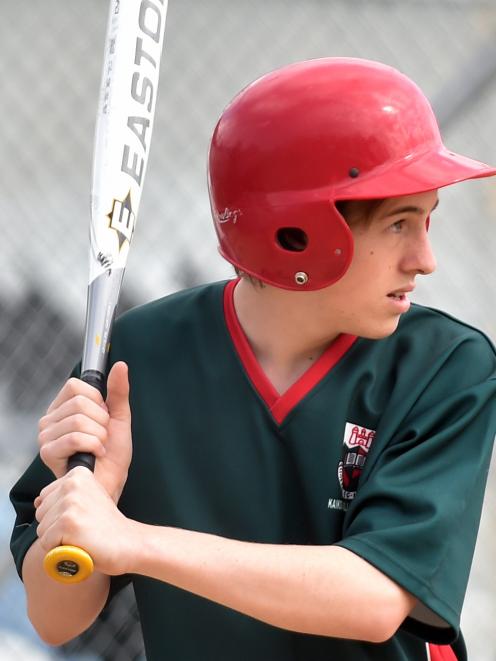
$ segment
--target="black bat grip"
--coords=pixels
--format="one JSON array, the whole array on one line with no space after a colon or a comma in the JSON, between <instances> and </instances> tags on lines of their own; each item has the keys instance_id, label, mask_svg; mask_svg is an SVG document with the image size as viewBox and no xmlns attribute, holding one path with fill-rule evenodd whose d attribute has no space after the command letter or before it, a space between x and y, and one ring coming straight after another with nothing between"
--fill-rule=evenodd
<instances>
[{"instance_id":1,"label":"black bat grip","mask_svg":"<svg viewBox=\"0 0 496 661\"><path fill-rule=\"evenodd\" d=\"M96 388L101 394L104 399L106 398L106 382L104 374L96 370L86 370L81 375L81 380ZM95 457L92 453L81 453L76 453L69 458L67 466L67 471L79 466L82 466L87 468L94 473Z\"/></svg>"}]
</instances>

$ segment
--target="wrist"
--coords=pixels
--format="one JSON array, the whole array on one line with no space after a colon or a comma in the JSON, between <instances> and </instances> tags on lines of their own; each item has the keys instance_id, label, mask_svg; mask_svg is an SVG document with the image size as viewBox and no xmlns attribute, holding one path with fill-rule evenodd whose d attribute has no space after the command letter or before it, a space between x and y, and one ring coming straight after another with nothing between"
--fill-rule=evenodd
<instances>
[{"instance_id":1,"label":"wrist","mask_svg":"<svg viewBox=\"0 0 496 661\"><path fill-rule=\"evenodd\" d=\"M126 556L126 567L123 573L132 574L147 575L146 570L147 565L148 549L150 545L150 534L152 534L155 527L132 519L127 519L128 528L126 534L128 545Z\"/></svg>"},{"instance_id":2,"label":"wrist","mask_svg":"<svg viewBox=\"0 0 496 661\"><path fill-rule=\"evenodd\" d=\"M103 477L99 478L98 471L96 469L95 474L96 479L98 480L115 504L118 505L121 496L125 486L127 479L127 474L118 482L113 479L106 479Z\"/></svg>"},{"instance_id":3,"label":"wrist","mask_svg":"<svg viewBox=\"0 0 496 661\"><path fill-rule=\"evenodd\" d=\"M126 482L126 480L124 480L124 482L110 490L109 493L110 496L116 505L118 505L121 496Z\"/></svg>"}]
</instances>

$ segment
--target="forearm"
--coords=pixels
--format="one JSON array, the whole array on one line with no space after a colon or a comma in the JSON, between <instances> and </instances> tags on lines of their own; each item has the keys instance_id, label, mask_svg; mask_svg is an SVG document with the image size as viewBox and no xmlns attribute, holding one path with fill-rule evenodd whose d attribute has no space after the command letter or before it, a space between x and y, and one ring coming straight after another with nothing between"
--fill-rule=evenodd
<instances>
[{"instance_id":1,"label":"forearm","mask_svg":"<svg viewBox=\"0 0 496 661\"><path fill-rule=\"evenodd\" d=\"M346 638L378 641L389 638L413 607L414 599L387 577L362 559L345 549L335 546L303 546L258 544L235 541L211 535L175 529L137 524L136 539L141 540L131 561L130 572L146 575L169 583L276 626L300 632Z\"/></svg>"},{"instance_id":2,"label":"forearm","mask_svg":"<svg viewBox=\"0 0 496 661\"><path fill-rule=\"evenodd\" d=\"M27 607L30 620L40 636L44 641L52 645L60 645L77 636L89 627L101 611L106 601L108 595L110 580L108 576L95 572L87 581L74 585L67 585L58 583L47 576L41 564L46 553L37 539L31 546L24 559L22 571L24 584L27 596Z\"/></svg>"}]
</instances>

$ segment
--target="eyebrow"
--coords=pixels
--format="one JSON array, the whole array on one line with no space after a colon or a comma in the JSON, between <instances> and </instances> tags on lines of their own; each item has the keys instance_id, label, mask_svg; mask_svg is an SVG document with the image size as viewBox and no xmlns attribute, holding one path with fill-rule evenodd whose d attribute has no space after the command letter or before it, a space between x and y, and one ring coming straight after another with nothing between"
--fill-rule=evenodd
<instances>
[{"instance_id":1,"label":"eyebrow","mask_svg":"<svg viewBox=\"0 0 496 661\"><path fill-rule=\"evenodd\" d=\"M399 207L395 209L383 216L383 218L387 218L393 216L403 213L414 213L420 215L427 213L423 208L417 206L411 205L407 205L405 206ZM438 198L435 204L429 213L431 213L438 207L439 203L439 199Z\"/></svg>"}]
</instances>

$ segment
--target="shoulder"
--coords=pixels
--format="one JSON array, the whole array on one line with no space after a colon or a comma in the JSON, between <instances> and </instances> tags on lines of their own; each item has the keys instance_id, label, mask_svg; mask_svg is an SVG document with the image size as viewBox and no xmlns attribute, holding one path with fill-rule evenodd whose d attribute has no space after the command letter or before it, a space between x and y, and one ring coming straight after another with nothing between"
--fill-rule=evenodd
<instances>
[{"instance_id":1,"label":"shoulder","mask_svg":"<svg viewBox=\"0 0 496 661\"><path fill-rule=\"evenodd\" d=\"M413 304L410 311L401 319L398 329L398 338L417 338L418 343L422 344L436 355L440 352L450 351L455 347L464 345L485 355L492 360L496 360L496 350L490 338L480 330L469 324L445 312L434 308Z\"/></svg>"},{"instance_id":2,"label":"shoulder","mask_svg":"<svg viewBox=\"0 0 496 661\"><path fill-rule=\"evenodd\" d=\"M187 360L195 361L195 356L206 356L218 343L218 339L226 329L223 323L223 293L227 282L215 282L177 292L129 310L117 319L114 327L110 352L110 365L117 360L125 360L131 368L136 369L136 365L143 364L159 366L165 361L170 367L179 361L183 367Z\"/></svg>"},{"instance_id":3,"label":"shoulder","mask_svg":"<svg viewBox=\"0 0 496 661\"><path fill-rule=\"evenodd\" d=\"M395 332L386 338L377 340L359 339L351 355L355 359L349 363L355 370L359 364L361 370L373 375L378 387L388 392L395 389L407 398L425 390L432 393L440 387L443 391L466 388L476 384L488 383L496 389L496 351L490 339L478 329L444 312L420 305L412 305L410 311L403 316Z\"/></svg>"},{"instance_id":4,"label":"shoulder","mask_svg":"<svg viewBox=\"0 0 496 661\"><path fill-rule=\"evenodd\" d=\"M402 372L406 372L412 375L420 369L425 378L433 378L435 374L442 372L446 378L451 378L460 382L479 382L496 378L496 350L490 339L480 330L442 311L419 305L412 305L411 309L400 321L397 331L384 342L381 351L392 355Z\"/></svg>"},{"instance_id":5,"label":"shoulder","mask_svg":"<svg viewBox=\"0 0 496 661\"><path fill-rule=\"evenodd\" d=\"M444 311L434 308L417 304L412 304L410 311L400 319L399 329L409 330L417 327L420 325L428 330L431 329L437 333L441 333L445 339L469 335L474 335L490 347L493 352L495 351L493 344L489 338L479 329L463 321Z\"/></svg>"},{"instance_id":6,"label":"shoulder","mask_svg":"<svg viewBox=\"0 0 496 661\"><path fill-rule=\"evenodd\" d=\"M222 309L223 301L223 292L226 282L215 282L176 292L132 309L123 314L116 322L116 330L121 333L145 328L150 329L157 325L163 327L164 322L175 322L190 321L194 322L200 317L218 308Z\"/></svg>"}]
</instances>

